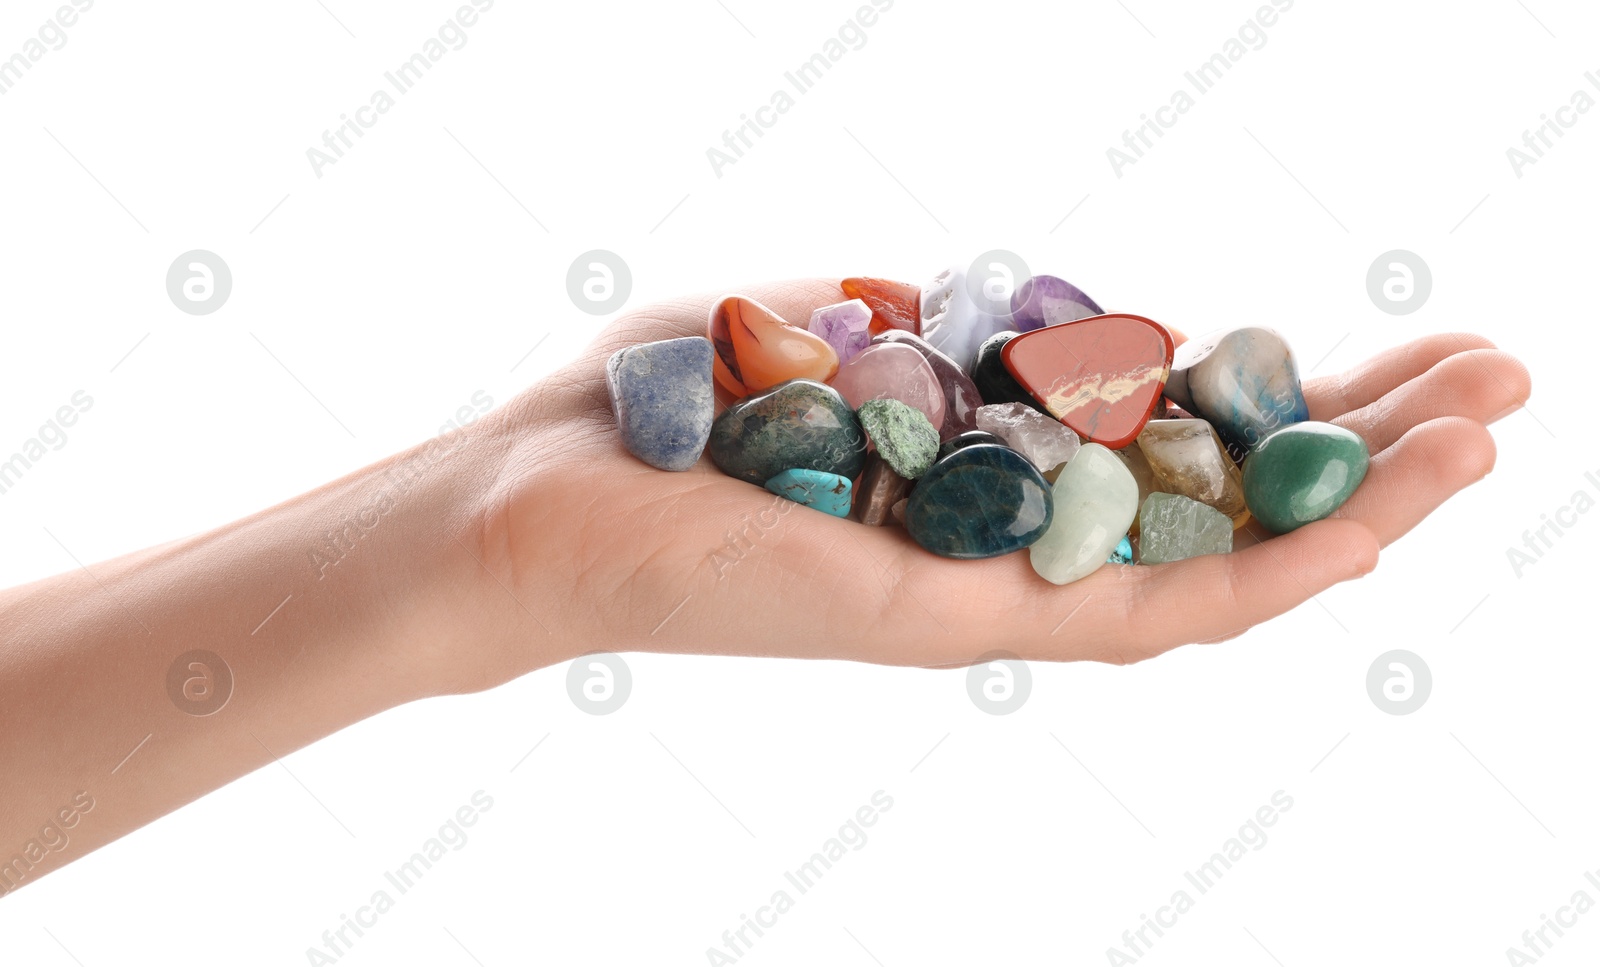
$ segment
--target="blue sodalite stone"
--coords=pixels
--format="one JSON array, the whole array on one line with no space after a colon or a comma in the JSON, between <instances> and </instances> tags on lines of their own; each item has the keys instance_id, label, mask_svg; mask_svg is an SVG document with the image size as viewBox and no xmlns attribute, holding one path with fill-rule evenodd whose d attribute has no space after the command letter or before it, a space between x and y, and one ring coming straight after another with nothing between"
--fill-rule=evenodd
<instances>
[{"instance_id":1,"label":"blue sodalite stone","mask_svg":"<svg viewBox=\"0 0 1600 967\"><path fill-rule=\"evenodd\" d=\"M632 455L661 470L688 471L697 461L707 442L713 421L715 403L712 370L713 347L705 337L686 337L626 347L615 352L607 362L607 382L623 445Z\"/></svg>"},{"instance_id":2,"label":"blue sodalite stone","mask_svg":"<svg viewBox=\"0 0 1600 967\"><path fill-rule=\"evenodd\" d=\"M850 480L840 475L807 469L789 469L766 481L766 489L779 496L840 518L848 517L852 501L852 485Z\"/></svg>"},{"instance_id":3,"label":"blue sodalite stone","mask_svg":"<svg viewBox=\"0 0 1600 967\"><path fill-rule=\"evenodd\" d=\"M1007 447L979 444L961 448L939 461L918 480L905 509L905 527L920 546L940 556L965 559L989 558L1025 548L1041 538L1048 529L1054 512L1050 486L1026 457Z\"/></svg>"},{"instance_id":4,"label":"blue sodalite stone","mask_svg":"<svg viewBox=\"0 0 1600 967\"><path fill-rule=\"evenodd\" d=\"M1245 327L1211 333L1178 347L1163 395L1186 410L1210 422L1231 450L1237 453L1252 450L1271 430L1310 419L1293 354L1286 341L1274 330L1258 327Z\"/></svg>"},{"instance_id":5,"label":"blue sodalite stone","mask_svg":"<svg viewBox=\"0 0 1600 967\"><path fill-rule=\"evenodd\" d=\"M1121 540L1108 558L1106 563L1115 564L1130 565L1134 563L1132 545L1129 537L1125 535Z\"/></svg>"}]
</instances>

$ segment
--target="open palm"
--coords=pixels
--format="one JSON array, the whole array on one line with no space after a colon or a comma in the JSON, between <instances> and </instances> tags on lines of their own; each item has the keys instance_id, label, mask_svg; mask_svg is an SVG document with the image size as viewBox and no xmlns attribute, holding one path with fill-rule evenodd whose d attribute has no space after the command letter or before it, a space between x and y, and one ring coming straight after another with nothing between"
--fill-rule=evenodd
<instances>
[{"instance_id":1,"label":"open palm","mask_svg":"<svg viewBox=\"0 0 1600 967\"><path fill-rule=\"evenodd\" d=\"M1371 572L1382 547L1401 537L1455 492L1485 476L1493 466L1496 448L1485 426L1521 406L1531 389L1526 368L1480 336L1460 334L1431 335L1379 355L1344 374L1313 379L1304 388L1312 419L1341 424L1365 438L1373 457L1366 481L1334 517L1277 537L1253 527L1238 532L1235 552L1155 566L1109 566L1061 588L1036 576L1023 552L978 562L942 559L918 547L901 526L872 527L815 512L723 474L705 457L683 474L653 470L624 451L611 414L605 379L605 360L622 346L703 333L717 293L650 306L620 318L578 359L501 411L508 454L486 533L486 553L523 610L513 620L535 619L570 651L660 651L850 659L900 665L957 666L1002 649L1025 659L1135 662L1186 643L1225 639L1291 609L1332 585ZM793 322L842 299L837 281L812 278L738 289Z\"/></svg>"}]
</instances>

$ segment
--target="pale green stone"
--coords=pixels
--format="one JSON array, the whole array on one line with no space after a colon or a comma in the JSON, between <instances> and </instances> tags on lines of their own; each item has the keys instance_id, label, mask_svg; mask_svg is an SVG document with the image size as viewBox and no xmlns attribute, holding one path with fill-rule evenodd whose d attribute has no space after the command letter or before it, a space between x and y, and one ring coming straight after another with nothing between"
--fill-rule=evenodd
<instances>
[{"instance_id":1,"label":"pale green stone","mask_svg":"<svg viewBox=\"0 0 1600 967\"><path fill-rule=\"evenodd\" d=\"M1209 506L1184 496L1164 493L1152 493L1146 498L1139 512L1139 558L1141 564L1161 564L1202 555L1231 552L1234 530L1232 521L1228 516Z\"/></svg>"},{"instance_id":2,"label":"pale green stone","mask_svg":"<svg viewBox=\"0 0 1600 967\"><path fill-rule=\"evenodd\" d=\"M1115 453L1100 444L1083 443L1058 476L1051 490L1056 510L1049 531L1029 548L1030 562L1038 575L1059 586L1083 578L1103 566L1126 534L1139 508L1139 487L1133 476Z\"/></svg>"}]
</instances>

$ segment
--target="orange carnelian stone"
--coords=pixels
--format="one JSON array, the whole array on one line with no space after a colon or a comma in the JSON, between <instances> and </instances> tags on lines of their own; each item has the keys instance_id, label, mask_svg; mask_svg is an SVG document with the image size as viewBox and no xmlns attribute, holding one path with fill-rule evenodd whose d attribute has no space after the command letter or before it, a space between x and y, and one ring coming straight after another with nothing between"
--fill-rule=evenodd
<instances>
[{"instance_id":1,"label":"orange carnelian stone","mask_svg":"<svg viewBox=\"0 0 1600 967\"><path fill-rule=\"evenodd\" d=\"M839 365L837 353L829 343L818 335L791 325L761 304L740 296L729 296L718 302L710 312L708 335L715 349L713 372L717 382L740 399L794 378L806 378L825 383L836 375Z\"/></svg>"},{"instance_id":2,"label":"orange carnelian stone","mask_svg":"<svg viewBox=\"0 0 1600 967\"><path fill-rule=\"evenodd\" d=\"M921 335L920 315L921 291L919 286L874 278L856 277L842 280L841 287L847 299L860 299L872 310L869 332L877 334L893 329L900 329L916 335Z\"/></svg>"}]
</instances>

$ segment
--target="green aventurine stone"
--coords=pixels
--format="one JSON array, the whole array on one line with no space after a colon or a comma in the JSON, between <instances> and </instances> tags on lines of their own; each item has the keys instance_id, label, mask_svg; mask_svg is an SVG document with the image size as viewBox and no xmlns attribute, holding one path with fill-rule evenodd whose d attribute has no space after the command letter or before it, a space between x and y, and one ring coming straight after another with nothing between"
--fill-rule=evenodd
<instances>
[{"instance_id":1,"label":"green aventurine stone","mask_svg":"<svg viewBox=\"0 0 1600 967\"><path fill-rule=\"evenodd\" d=\"M1369 452L1363 439L1347 429L1323 422L1301 422L1276 430L1265 437L1248 456L1244 464L1243 485L1245 500L1250 512L1269 530L1281 534L1328 516L1342 506L1363 480L1369 464Z\"/></svg>"},{"instance_id":2,"label":"green aventurine stone","mask_svg":"<svg viewBox=\"0 0 1600 967\"><path fill-rule=\"evenodd\" d=\"M863 429L882 457L897 474L907 479L919 478L932 466L939 451L940 443L938 431L921 411L895 399L875 399L864 402L855 413Z\"/></svg>"},{"instance_id":3,"label":"green aventurine stone","mask_svg":"<svg viewBox=\"0 0 1600 967\"><path fill-rule=\"evenodd\" d=\"M1150 494L1145 500L1139 512L1139 559L1141 564L1161 564L1207 554L1231 552L1234 528L1230 518L1214 508L1184 496L1157 492Z\"/></svg>"}]
</instances>

